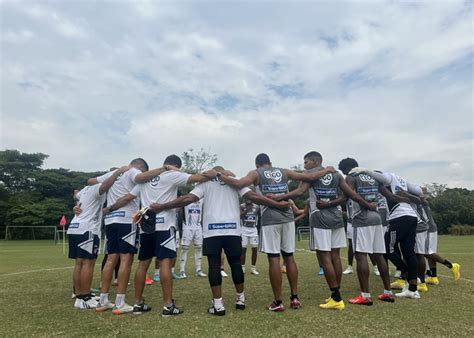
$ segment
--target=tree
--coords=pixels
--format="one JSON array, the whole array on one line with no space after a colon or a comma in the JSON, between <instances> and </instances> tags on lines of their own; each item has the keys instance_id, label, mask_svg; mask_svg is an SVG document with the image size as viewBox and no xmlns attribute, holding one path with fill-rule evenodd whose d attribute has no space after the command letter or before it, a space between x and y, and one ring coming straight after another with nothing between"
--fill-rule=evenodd
<instances>
[{"instance_id":1,"label":"tree","mask_svg":"<svg viewBox=\"0 0 474 338\"><path fill-rule=\"evenodd\" d=\"M49 156L42 153L32 153L34 154L21 153L17 150L6 150L4 151L0 151L0 182L2 182L8 192L13 193L31 189L36 181L35 174L40 171L45 159Z\"/></svg>"},{"instance_id":2,"label":"tree","mask_svg":"<svg viewBox=\"0 0 474 338\"><path fill-rule=\"evenodd\" d=\"M203 147L196 153L194 149L190 148L182 154L183 164L183 170L188 173L193 174L199 173L209 169L214 166L218 159L216 154L212 154L209 149L207 152Z\"/></svg>"},{"instance_id":3,"label":"tree","mask_svg":"<svg viewBox=\"0 0 474 338\"><path fill-rule=\"evenodd\" d=\"M455 188L451 189L447 189L431 200L431 208L440 233L447 233L450 226L457 224L474 226L474 191L462 188Z\"/></svg>"}]
</instances>

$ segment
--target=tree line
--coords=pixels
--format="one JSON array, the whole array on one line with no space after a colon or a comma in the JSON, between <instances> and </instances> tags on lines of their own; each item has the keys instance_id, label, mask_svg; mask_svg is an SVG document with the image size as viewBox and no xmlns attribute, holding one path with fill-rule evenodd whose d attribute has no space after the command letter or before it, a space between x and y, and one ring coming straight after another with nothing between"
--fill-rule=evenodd
<instances>
[{"instance_id":1,"label":"tree line","mask_svg":"<svg viewBox=\"0 0 474 338\"><path fill-rule=\"evenodd\" d=\"M72 210L74 203L72 197L74 189L80 189L85 185L88 178L103 174L103 172L87 172L73 171L64 168L54 169L43 169L42 167L48 155L41 153L22 153L17 150L5 150L0 152L0 238L4 237L5 226L31 226L58 225L63 214L70 221L73 216ZM474 234L474 191L463 188L447 188L446 185L433 183L427 187L432 195L431 206L440 233ZM213 166L217 161L217 155L202 149L196 151L191 148L182 154L183 164L183 170L190 173L200 172ZM304 208L307 199L307 195L294 200L298 208ZM27 236L28 230L20 230L14 232L14 238L21 238ZM298 226L308 226L308 218L298 221ZM299 182L290 182L290 190L296 188ZM193 187L184 187L180 193L188 193ZM301 165L293 168L300 169Z\"/></svg>"}]
</instances>

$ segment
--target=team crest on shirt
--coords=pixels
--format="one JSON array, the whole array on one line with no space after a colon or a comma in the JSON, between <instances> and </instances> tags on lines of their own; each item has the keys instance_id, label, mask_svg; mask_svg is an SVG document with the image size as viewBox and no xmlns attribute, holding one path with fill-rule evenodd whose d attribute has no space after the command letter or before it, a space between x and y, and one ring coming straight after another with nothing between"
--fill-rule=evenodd
<instances>
[{"instance_id":1,"label":"team crest on shirt","mask_svg":"<svg viewBox=\"0 0 474 338\"><path fill-rule=\"evenodd\" d=\"M321 178L321 182L325 185L330 185L333 179L333 175L330 173L327 174Z\"/></svg>"},{"instance_id":2,"label":"team crest on shirt","mask_svg":"<svg viewBox=\"0 0 474 338\"><path fill-rule=\"evenodd\" d=\"M368 183L371 185L374 185L375 184L375 180L371 176L364 174L360 174L359 177L361 181Z\"/></svg>"},{"instance_id":3,"label":"team crest on shirt","mask_svg":"<svg viewBox=\"0 0 474 338\"><path fill-rule=\"evenodd\" d=\"M275 170L270 170L264 171L264 176L268 179L270 179L276 182L276 183L280 183L282 179L282 175L283 176L281 171L277 169L273 169Z\"/></svg>"},{"instance_id":4,"label":"team crest on shirt","mask_svg":"<svg viewBox=\"0 0 474 338\"><path fill-rule=\"evenodd\" d=\"M402 190L407 190L407 184L405 179L399 176L396 176L398 182L400 187L401 187Z\"/></svg>"},{"instance_id":5,"label":"team crest on shirt","mask_svg":"<svg viewBox=\"0 0 474 338\"><path fill-rule=\"evenodd\" d=\"M157 176L153 178L148 182L150 182L151 186L156 187L158 184L160 180L160 176Z\"/></svg>"}]
</instances>

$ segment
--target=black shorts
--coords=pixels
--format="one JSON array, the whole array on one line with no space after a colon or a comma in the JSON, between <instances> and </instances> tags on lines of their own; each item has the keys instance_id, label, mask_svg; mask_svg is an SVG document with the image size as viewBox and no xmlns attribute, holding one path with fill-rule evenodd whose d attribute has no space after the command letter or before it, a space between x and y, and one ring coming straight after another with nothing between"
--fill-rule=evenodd
<instances>
[{"instance_id":1,"label":"black shorts","mask_svg":"<svg viewBox=\"0 0 474 338\"><path fill-rule=\"evenodd\" d=\"M110 254L127 254L125 253L133 254L137 253L138 240L137 231L137 227L135 224L121 223L113 223L105 226L107 241L107 253Z\"/></svg>"},{"instance_id":2,"label":"black shorts","mask_svg":"<svg viewBox=\"0 0 474 338\"><path fill-rule=\"evenodd\" d=\"M203 238L203 255L207 256L216 254L220 255L223 249L227 256L240 256L242 251L242 242L240 236L214 236L214 237Z\"/></svg>"},{"instance_id":3,"label":"black shorts","mask_svg":"<svg viewBox=\"0 0 474 338\"><path fill-rule=\"evenodd\" d=\"M176 243L174 231L174 227L169 230L163 231L156 231L151 234L144 233L140 234L140 247L138 259L141 261L149 260L155 257L159 260L162 260L167 258L172 259L177 256L176 251Z\"/></svg>"},{"instance_id":4,"label":"black shorts","mask_svg":"<svg viewBox=\"0 0 474 338\"><path fill-rule=\"evenodd\" d=\"M83 234L72 234L68 235L69 251L68 257L72 259L80 258L83 259L96 259L98 254L100 240L98 235L94 235L90 232L87 232Z\"/></svg>"}]
</instances>

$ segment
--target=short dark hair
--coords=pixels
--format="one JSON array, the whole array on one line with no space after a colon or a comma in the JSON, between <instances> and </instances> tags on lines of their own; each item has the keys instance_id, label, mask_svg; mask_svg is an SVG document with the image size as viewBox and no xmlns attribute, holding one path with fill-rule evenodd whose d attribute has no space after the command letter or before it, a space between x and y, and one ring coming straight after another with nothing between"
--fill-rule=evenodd
<instances>
[{"instance_id":1,"label":"short dark hair","mask_svg":"<svg viewBox=\"0 0 474 338\"><path fill-rule=\"evenodd\" d=\"M308 153L304 156L304 159L308 159L321 162L321 164L323 160L322 155L318 152L316 151L312 151Z\"/></svg>"},{"instance_id":2,"label":"short dark hair","mask_svg":"<svg viewBox=\"0 0 474 338\"><path fill-rule=\"evenodd\" d=\"M255 159L255 164L259 166L268 165L270 165L271 164L270 159L268 155L264 153L261 153L257 155Z\"/></svg>"},{"instance_id":3,"label":"short dark hair","mask_svg":"<svg viewBox=\"0 0 474 338\"><path fill-rule=\"evenodd\" d=\"M169 164L170 165L176 166L177 168L181 168L182 164L180 157L174 154L167 156L164 162L165 165Z\"/></svg>"},{"instance_id":4,"label":"short dark hair","mask_svg":"<svg viewBox=\"0 0 474 338\"><path fill-rule=\"evenodd\" d=\"M348 172L352 169L359 166L357 161L355 159L351 158L346 158L340 161L338 166L339 170L343 171L344 172Z\"/></svg>"},{"instance_id":5,"label":"short dark hair","mask_svg":"<svg viewBox=\"0 0 474 338\"><path fill-rule=\"evenodd\" d=\"M225 170L222 166L216 165L218 166L215 166L211 169L217 170L215 171L221 172Z\"/></svg>"},{"instance_id":6,"label":"short dark hair","mask_svg":"<svg viewBox=\"0 0 474 338\"><path fill-rule=\"evenodd\" d=\"M138 165L142 165L144 167L145 171L148 171L149 169L149 167L146 161L142 158L135 158L129 163L132 165L136 164Z\"/></svg>"}]
</instances>

